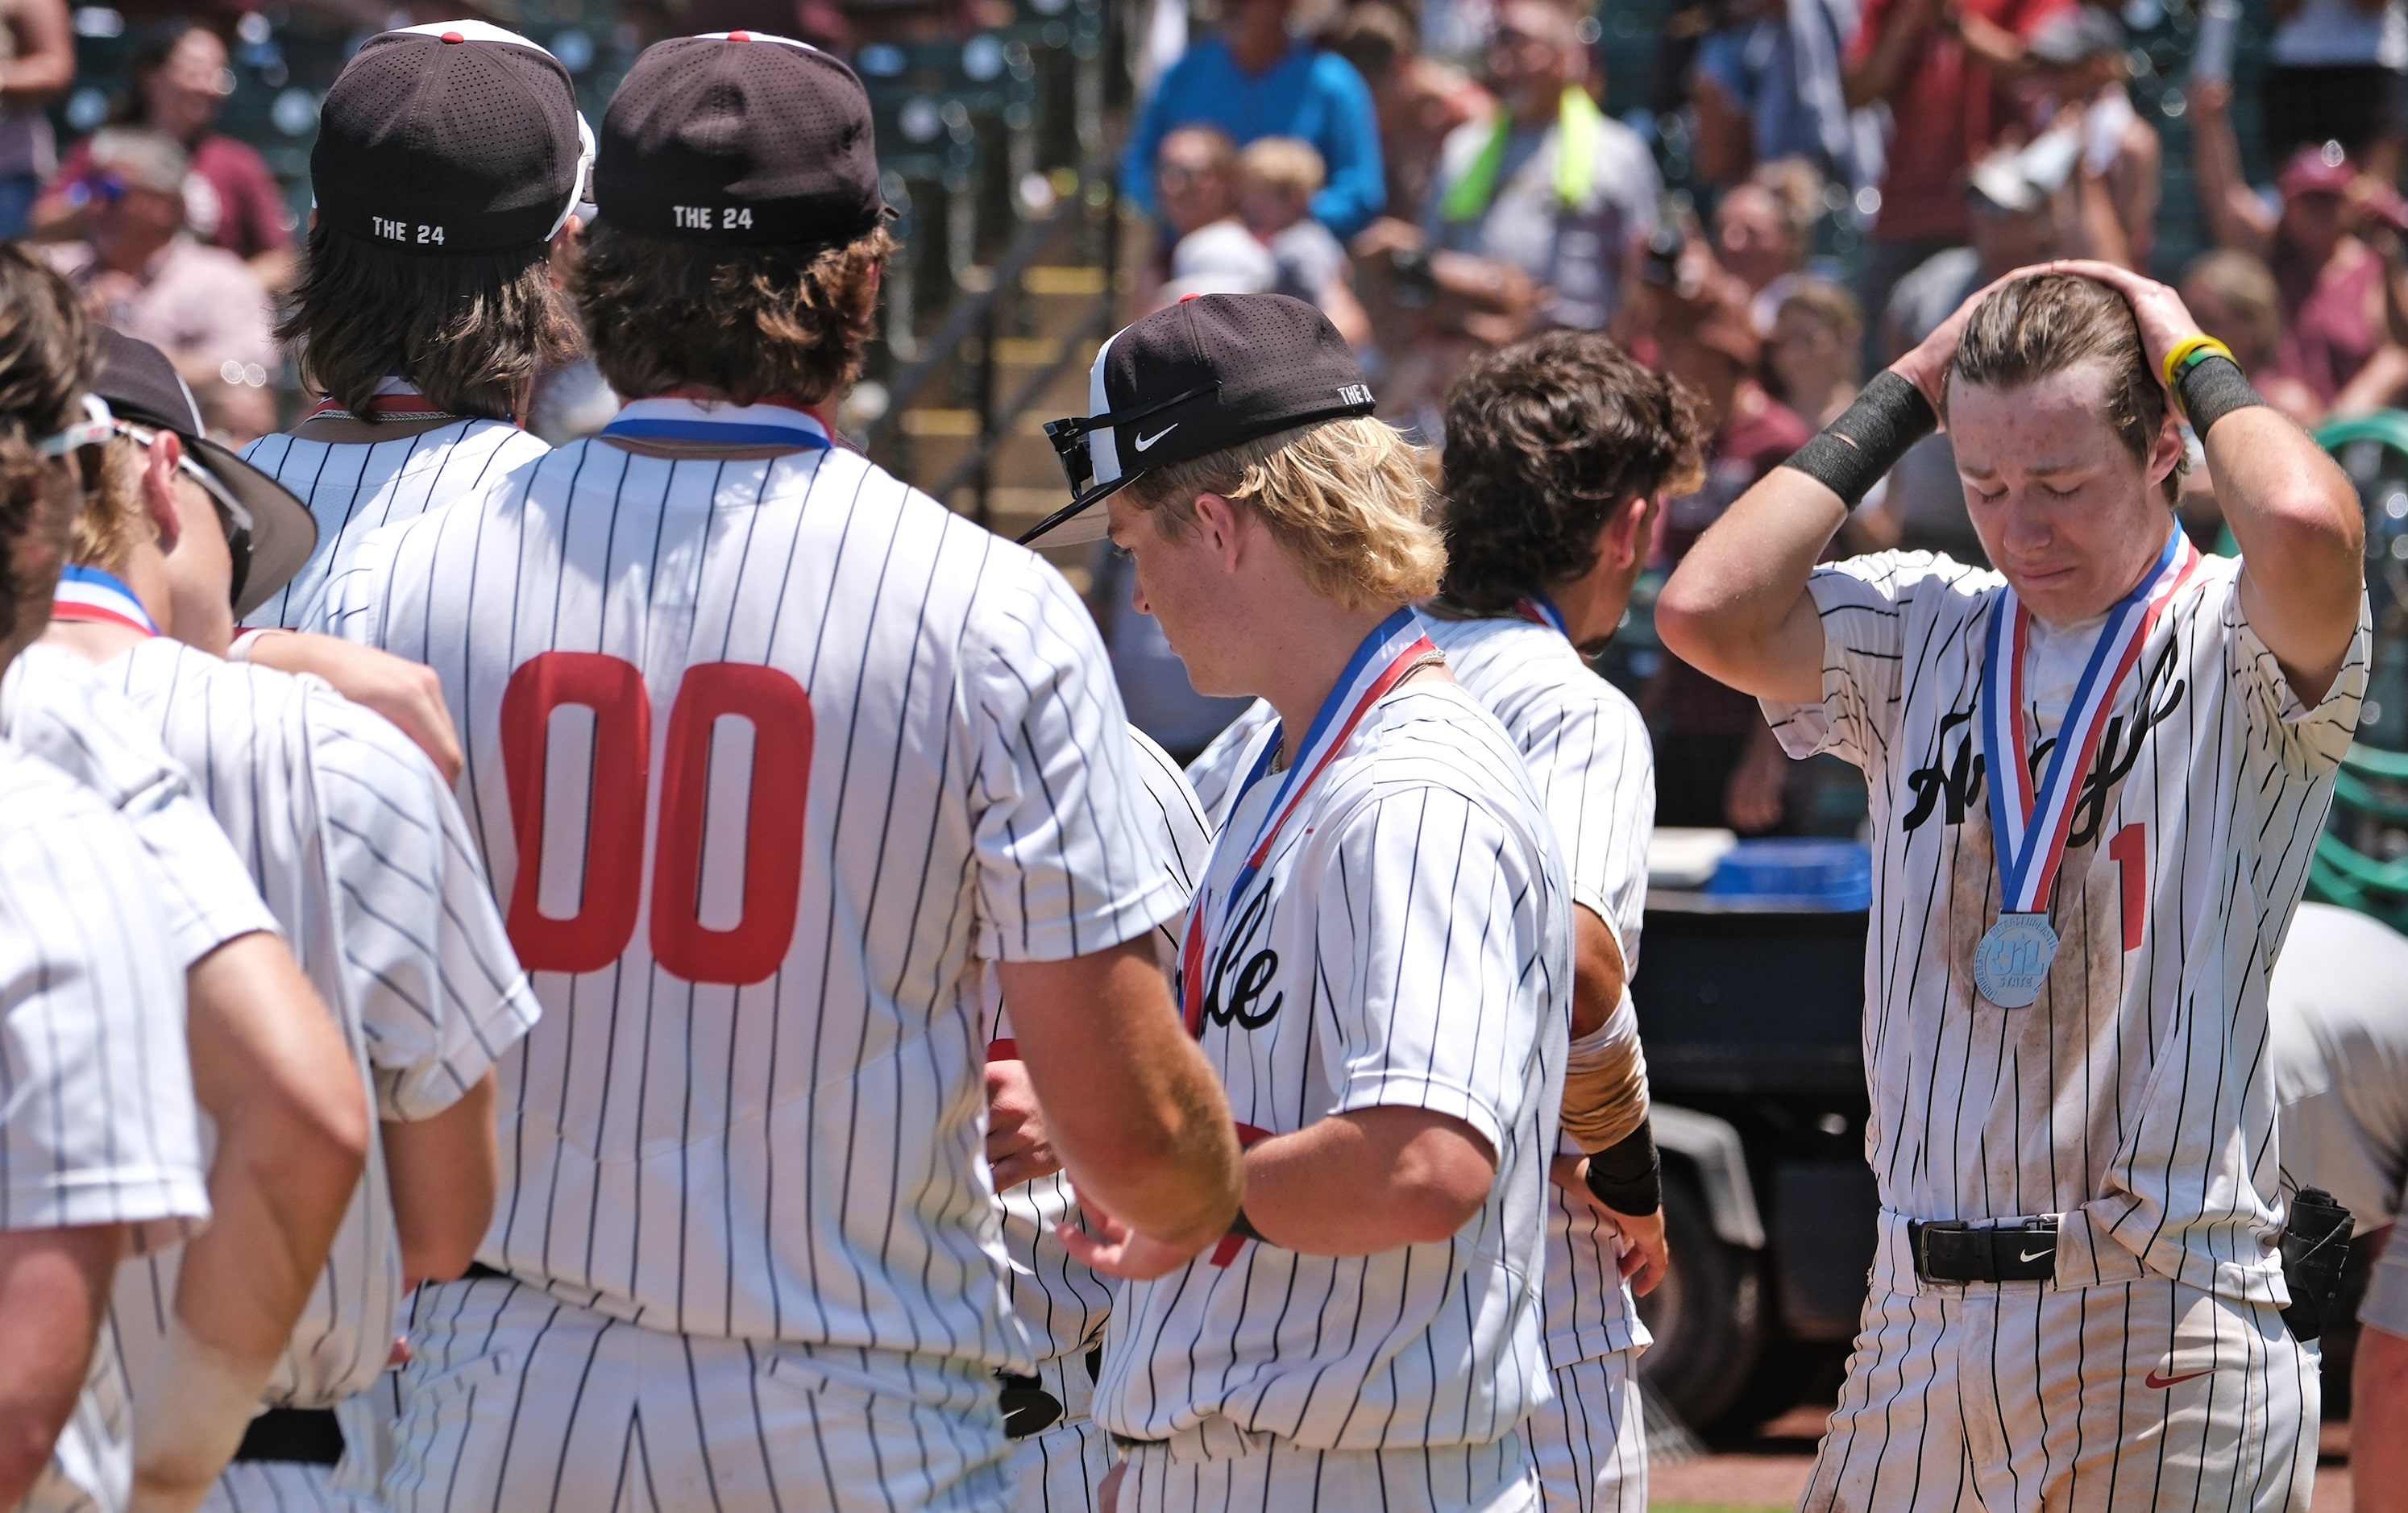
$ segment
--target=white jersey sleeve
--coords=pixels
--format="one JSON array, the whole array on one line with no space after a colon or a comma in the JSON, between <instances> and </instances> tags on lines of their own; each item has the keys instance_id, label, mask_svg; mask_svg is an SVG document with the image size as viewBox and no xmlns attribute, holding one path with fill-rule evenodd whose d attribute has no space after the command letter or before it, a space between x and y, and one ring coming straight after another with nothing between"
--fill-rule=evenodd
<instances>
[{"instance_id":1,"label":"white jersey sleeve","mask_svg":"<svg viewBox=\"0 0 2408 1513\"><path fill-rule=\"evenodd\" d=\"M188 771L166 752L144 718L99 683L91 665L59 648L39 644L26 649L0 681L0 735L62 770L126 819L151 861L178 968L186 969L228 941L254 932L277 933L279 927L229 840L195 795Z\"/></svg>"},{"instance_id":2,"label":"white jersey sleeve","mask_svg":"<svg viewBox=\"0 0 2408 1513\"><path fill-rule=\"evenodd\" d=\"M1760 701L1777 739L1792 758L1831 752L1868 771L1879 767L1899 731L1906 664L1935 655L1961 654L1963 647L1907 646L1908 600L1944 598L1967 578L1987 578L1982 571L1928 552L1886 552L1816 566L1808 586L1822 620L1824 637L1824 697L1819 704L1792 706L1770 700ZM1941 618L1938 622L1965 635L1966 622ZM1928 614L1917 619L1920 628L1935 623Z\"/></svg>"},{"instance_id":3,"label":"white jersey sleeve","mask_svg":"<svg viewBox=\"0 0 2408 1513\"><path fill-rule=\"evenodd\" d=\"M126 822L53 769L10 747L0 749L0 1229L28 1230L119 1223L131 1225L146 1243L171 1242L209 1213L185 1037L182 963L164 948L160 904L149 861Z\"/></svg>"},{"instance_id":4,"label":"white jersey sleeve","mask_svg":"<svg viewBox=\"0 0 2408 1513\"><path fill-rule=\"evenodd\" d=\"M1028 575L1015 603L985 621L986 635L966 661L978 728L974 877L981 904L980 956L1003 961L1060 960L1098 950L1143 934L1185 905L1171 876L1131 831L1128 801L1140 791L1123 711L1094 622L1063 579L1051 573Z\"/></svg>"}]
</instances>

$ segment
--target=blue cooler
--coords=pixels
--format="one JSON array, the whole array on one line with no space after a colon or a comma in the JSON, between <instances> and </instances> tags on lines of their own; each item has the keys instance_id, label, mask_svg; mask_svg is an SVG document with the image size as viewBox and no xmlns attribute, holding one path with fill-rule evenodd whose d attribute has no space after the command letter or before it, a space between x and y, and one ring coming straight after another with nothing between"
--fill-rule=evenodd
<instances>
[{"instance_id":1,"label":"blue cooler","mask_svg":"<svg viewBox=\"0 0 2408 1513\"><path fill-rule=\"evenodd\" d=\"M1832 839L1760 839L1741 841L1722 858L1704 892L1713 896L1746 900L1752 908L1839 912L1868 909L1871 901L1870 849L1855 841Z\"/></svg>"}]
</instances>

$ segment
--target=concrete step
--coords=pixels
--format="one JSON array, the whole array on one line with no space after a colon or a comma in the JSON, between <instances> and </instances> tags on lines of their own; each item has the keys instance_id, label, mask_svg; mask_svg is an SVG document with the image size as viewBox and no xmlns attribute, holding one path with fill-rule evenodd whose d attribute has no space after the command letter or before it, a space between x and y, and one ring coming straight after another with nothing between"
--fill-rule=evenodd
<instances>
[{"instance_id":1,"label":"concrete step","mask_svg":"<svg viewBox=\"0 0 2408 1513\"><path fill-rule=\"evenodd\" d=\"M1057 338L1076 329L1079 321L1087 317L1105 287L1105 271L1099 267L1039 265L1028 268L1022 277L1022 291L1029 335Z\"/></svg>"},{"instance_id":2,"label":"concrete step","mask_svg":"<svg viewBox=\"0 0 2408 1513\"><path fill-rule=\"evenodd\" d=\"M974 449L979 434L978 415L974 410L917 408L905 412L900 425L905 455L900 458L900 475L918 488L934 489ZM1058 492L1068 490L1059 463L1041 428L1048 416L1033 411L1024 416L990 456L990 484L1009 488Z\"/></svg>"}]
</instances>

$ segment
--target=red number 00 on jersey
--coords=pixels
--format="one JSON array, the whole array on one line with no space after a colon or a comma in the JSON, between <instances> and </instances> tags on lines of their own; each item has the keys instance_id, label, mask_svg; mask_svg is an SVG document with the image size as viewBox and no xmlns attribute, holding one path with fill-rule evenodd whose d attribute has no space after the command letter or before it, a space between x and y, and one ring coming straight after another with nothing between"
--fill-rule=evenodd
<instances>
[{"instance_id":1,"label":"red number 00 on jersey","mask_svg":"<svg viewBox=\"0 0 2408 1513\"><path fill-rule=\"evenodd\" d=\"M693 982L747 986L775 974L793 938L801 878L801 845L814 729L808 695L796 679L777 669L749 664L711 663L688 668L670 710L652 856L652 953L663 970ZM500 735L519 865L506 919L509 934L527 970L595 971L618 959L633 939L644 878L643 822L651 796L652 699L638 668L621 659L595 653L552 651L535 657L512 673L502 702ZM548 747L552 716L565 705L588 708L595 721L581 894L574 916L548 917L539 909ZM750 722L753 736L743 844L742 906L738 921L725 931L709 928L700 917L712 735L717 721L730 716Z\"/></svg>"}]
</instances>

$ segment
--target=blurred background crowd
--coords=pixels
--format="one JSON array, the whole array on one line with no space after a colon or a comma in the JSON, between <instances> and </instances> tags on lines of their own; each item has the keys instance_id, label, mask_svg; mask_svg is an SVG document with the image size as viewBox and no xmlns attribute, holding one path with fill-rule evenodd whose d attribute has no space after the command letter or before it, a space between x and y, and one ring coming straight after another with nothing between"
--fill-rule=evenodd
<instances>
[{"instance_id":1,"label":"blurred background crowd","mask_svg":"<svg viewBox=\"0 0 2408 1513\"><path fill-rule=\"evenodd\" d=\"M1717 424L1706 483L1666 511L1656 555L1666 569L1736 495L1849 402L1858 383L1999 273L2051 255L2101 258L2169 278L2276 403L2306 423L2384 411L2408 395L2408 211L2398 191L2408 128L2408 0L487 0L480 12L552 45L595 109L637 50L666 34L741 28L792 34L844 53L870 86L906 254L888 286L884 335L847 426L910 479L1006 531L1043 511L1057 488L1038 426L1083 407L1084 365L1112 326L1186 293L1277 291L1316 303L1357 348L1390 420L1436 444L1446 385L1469 353L1554 327L1604 329L1696 390ZM0 0L0 233L38 240L106 321L170 351L228 440L272 430L301 403L301 374L270 335L302 217L316 104L351 49L378 28L452 14L458 0L291 0L152 9ZM1746 701L1664 656L1640 624L1603 669L1639 696L1658 739L1662 821L1763 834L1845 833L1862 813L1856 784L1781 760ZM1176 752L1198 749L1233 711L1195 695L1106 557L1065 562L1092 590L1137 720ZM1835 550L1921 546L1979 560L1943 436L1926 443L1864 507ZM612 401L588 369L550 376L528 423L557 440L600 424ZM2220 525L2203 483L2184 501L2186 525L2209 547Z\"/></svg>"}]
</instances>

